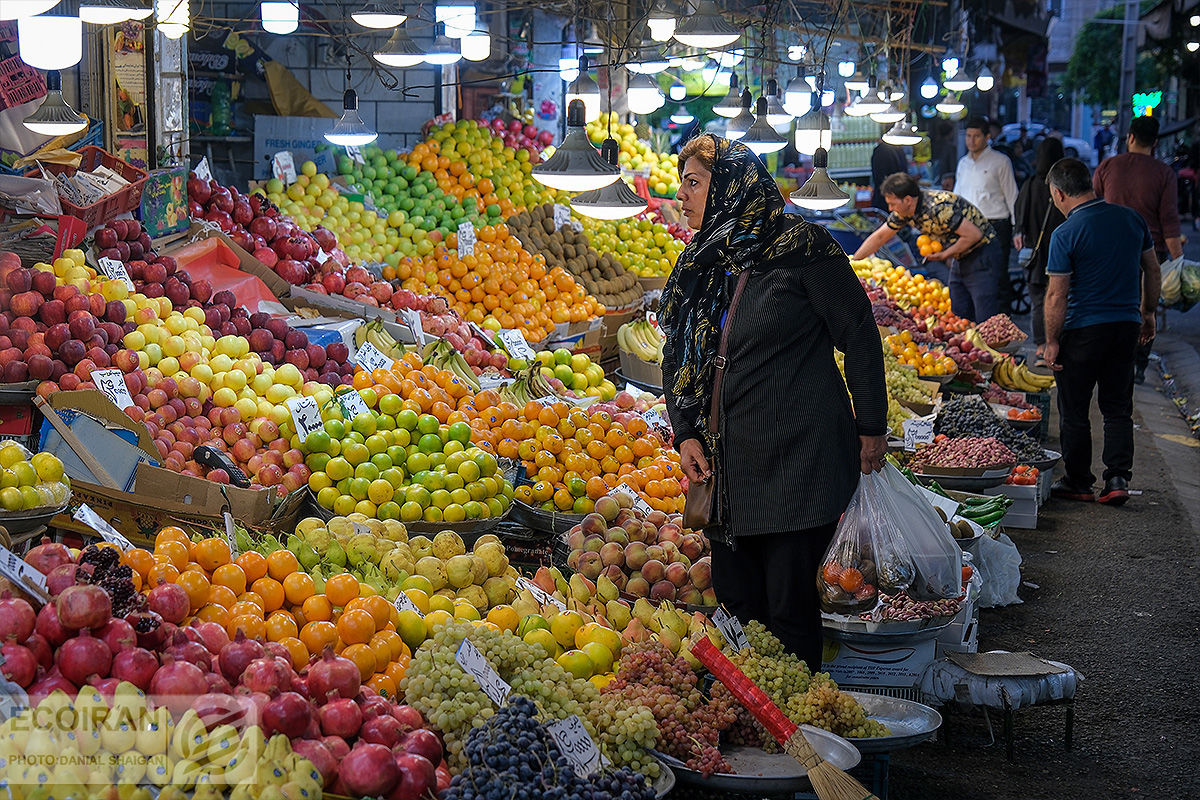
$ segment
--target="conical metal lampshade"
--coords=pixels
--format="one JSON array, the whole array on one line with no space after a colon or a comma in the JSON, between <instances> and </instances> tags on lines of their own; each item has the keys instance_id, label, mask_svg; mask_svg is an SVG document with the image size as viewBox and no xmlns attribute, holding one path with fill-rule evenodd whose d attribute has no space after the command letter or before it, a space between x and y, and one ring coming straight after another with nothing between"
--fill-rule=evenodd
<instances>
[{"instance_id":1,"label":"conical metal lampshade","mask_svg":"<svg viewBox=\"0 0 1200 800\"><path fill-rule=\"evenodd\" d=\"M882 135L882 141L889 144L900 146L909 146L914 145L920 142L922 137L915 127L911 122L902 119L896 122L894 126Z\"/></svg>"},{"instance_id":2,"label":"conical metal lampshade","mask_svg":"<svg viewBox=\"0 0 1200 800\"><path fill-rule=\"evenodd\" d=\"M757 100L756 109L756 120L739 140L758 155L765 155L782 149L786 146L787 142L774 128L769 122L768 113L769 104L766 97L761 97Z\"/></svg>"},{"instance_id":3,"label":"conical metal lampshade","mask_svg":"<svg viewBox=\"0 0 1200 800\"><path fill-rule=\"evenodd\" d=\"M130 20L138 20L146 18L153 12L153 8L147 3L136 0L83 0L79 7L79 16L85 22L92 24L114 24Z\"/></svg>"},{"instance_id":4,"label":"conical metal lampshade","mask_svg":"<svg viewBox=\"0 0 1200 800\"><path fill-rule=\"evenodd\" d=\"M682 44L692 47L707 49L715 49L724 47L738 40L743 33L742 29L727 20L721 13L713 0L701 0L695 12L677 23L673 37Z\"/></svg>"},{"instance_id":5,"label":"conical metal lampshade","mask_svg":"<svg viewBox=\"0 0 1200 800\"><path fill-rule=\"evenodd\" d=\"M550 158L534 166L530 172L536 180L551 188L569 191L585 191L604 187L620 178L620 170L603 159L592 145L585 131L585 107L581 100L573 100L568 104L567 133L562 143Z\"/></svg>"},{"instance_id":6,"label":"conical metal lampshade","mask_svg":"<svg viewBox=\"0 0 1200 800\"><path fill-rule=\"evenodd\" d=\"M425 53L411 38L404 28L397 27L383 47L372 55L374 59L385 66L398 67L411 67L423 63L425 58Z\"/></svg>"},{"instance_id":7,"label":"conical metal lampshade","mask_svg":"<svg viewBox=\"0 0 1200 800\"><path fill-rule=\"evenodd\" d=\"M46 76L47 93L40 106L29 116L22 121L25 127L35 133L48 136L61 136L81 131L88 126L87 118L75 111L65 100L62 94L61 77L59 71L49 71Z\"/></svg>"},{"instance_id":8,"label":"conical metal lampshade","mask_svg":"<svg viewBox=\"0 0 1200 800\"><path fill-rule=\"evenodd\" d=\"M437 23L438 32L430 46L425 52L424 61L430 65L441 66L453 64L462 58L459 46L445 34L445 23Z\"/></svg>"},{"instance_id":9,"label":"conical metal lampshade","mask_svg":"<svg viewBox=\"0 0 1200 800\"><path fill-rule=\"evenodd\" d=\"M827 151L820 147L813 156L814 171L804 185L790 195L790 199L798 206L814 210L829 210L840 207L849 201L850 197L841 190L827 173Z\"/></svg>"},{"instance_id":10,"label":"conical metal lampshade","mask_svg":"<svg viewBox=\"0 0 1200 800\"><path fill-rule=\"evenodd\" d=\"M742 108L741 101L741 93L739 86L737 74L733 73L730 77L730 89L726 96L713 106L713 112L721 116L729 118L735 117L740 113Z\"/></svg>"},{"instance_id":11,"label":"conical metal lampshade","mask_svg":"<svg viewBox=\"0 0 1200 800\"><path fill-rule=\"evenodd\" d=\"M344 146L363 146L372 142L377 138L378 134L363 122L358 112L358 101L356 93L353 89L348 89L344 94L344 113L324 136L326 140L333 144Z\"/></svg>"},{"instance_id":12,"label":"conical metal lampshade","mask_svg":"<svg viewBox=\"0 0 1200 800\"><path fill-rule=\"evenodd\" d=\"M749 89L744 89L741 98L741 110L738 115L729 121L726 125L726 139L735 140L741 139L755 122L755 115L750 111L751 103L751 95Z\"/></svg>"},{"instance_id":13,"label":"conical metal lampshade","mask_svg":"<svg viewBox=\"0 0 1200 800\"><path fill-rule=\"evenodd\" d=\"M629 189L624 180L619 179L603 187L583 192L571 199L571 207L581 214L595 218L611 220L631 217L647 209L647 201ZM618 145L614 139L610 138L602 143L601 156L609 165L617 167Z\"/></svg>"}]
</instances>

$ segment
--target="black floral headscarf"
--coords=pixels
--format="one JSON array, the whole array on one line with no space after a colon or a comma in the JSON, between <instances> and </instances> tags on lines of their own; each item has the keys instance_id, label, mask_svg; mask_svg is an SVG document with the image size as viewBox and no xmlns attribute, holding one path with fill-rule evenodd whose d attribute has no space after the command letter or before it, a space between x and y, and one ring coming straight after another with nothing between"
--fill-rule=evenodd
<instances>
[{"instance_id":1,"label":"black floral headscarf","mask_svg":"<svg viewBox=\"0 0 1200 800\"><path fill-rule=\"evenodd\" d=\"M680 256L664 288L658 317L678 364L673 385L665 388L673 394L677 407L698 418L704 431L711 401L715 360L720 338L722 319L729 305L726 276L735 276L747 268L771 268L801 265L800 254L810 255L815 243L813 226L796 215L784 213L785 204L779 188L757 155L742 143L713 136L716 152L703 220L699 230Z\"/></svg>"}]
</instances>

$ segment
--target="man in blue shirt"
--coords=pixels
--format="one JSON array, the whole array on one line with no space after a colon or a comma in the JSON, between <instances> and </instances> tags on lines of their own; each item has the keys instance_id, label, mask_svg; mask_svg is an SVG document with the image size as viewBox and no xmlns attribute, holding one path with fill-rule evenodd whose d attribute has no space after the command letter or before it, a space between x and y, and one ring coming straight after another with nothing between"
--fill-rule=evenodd
<instances>
[{"instance_id":1,"label":"man in blue shirt","mask_svg":"<svg viewBox=\"0 0 1200 800\"><path fill-rule=\"evenodd\" d=\"M1045 360L1057 373L1060 436L1065 474L1052 488L1053 496L1118 505L1127 501L1134 451L1132 415L1134 364L1137 346L1155 336L1155 312L1161 287L1160 268L1147 225L1137 212L1096 198L1087 167L1075 158L1059 160L1046 175L1052 200L1067 220L1052 233L1048 257L1048 282L1044 307L1046 338ZM1097 498L1093 495L1092 446L1089 416L1092 393L1098 389L1098 405L1104 420L1104 487Z\"/></svg>"}]
</instances>

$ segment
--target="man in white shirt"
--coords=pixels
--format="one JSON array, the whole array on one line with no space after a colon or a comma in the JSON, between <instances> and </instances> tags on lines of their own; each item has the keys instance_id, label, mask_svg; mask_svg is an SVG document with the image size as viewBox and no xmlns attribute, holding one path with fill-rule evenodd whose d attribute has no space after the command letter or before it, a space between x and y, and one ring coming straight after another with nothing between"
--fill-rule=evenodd
<instances>
[{"instance_id":1,"label":"man in white shirt","mask_svg":"<svg viewBox=\"0 0 1200 800\"><path fill-rule=\"evenodd\" d=\"M981 117L975 117L966 122L965 141L968 152L957 164L955 192L977 208L989 221L995 229L1002 250L1001 261L1002 266L999 290L1002 308L1008 308L1015 296L1008 276L1012 242L1014 210L1018 189L1009 157L992 149L989 145L989 122Z\"/></svg>"}]
</instances>

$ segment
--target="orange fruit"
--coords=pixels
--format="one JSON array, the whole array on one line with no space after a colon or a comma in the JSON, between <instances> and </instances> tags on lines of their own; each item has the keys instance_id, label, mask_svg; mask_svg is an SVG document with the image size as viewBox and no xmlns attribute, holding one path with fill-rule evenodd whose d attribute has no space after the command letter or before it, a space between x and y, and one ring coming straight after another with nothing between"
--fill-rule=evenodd
<instances>
[{"instance_id":1,"label":"orange fruit","mask_svg":"<svg viewBox=\"0 0 1200 800\"><path fill-rule=\"evenodd\" d=\"M264 602L263 609L267 613L280 609L283 605L285 600L285 594L282 584L273 578L260 578L252 583L251 590L261 596Z\"/></svg>"},{"instance_id":2,"label":"orange fruit","mask_svg":"<svg viewBox=\"0 0 1200 800\"><path fill-rule=\"evenodd\" d=\"M310 622L319 621L332 621L333 617L333 606L325 595L319 594L310 597L303 601L301 611L306 620Z\"/></svg>"},{"instance_id":3,"label":"orange fruit","mask_svg":"<svg viewBox=\"0 0 1200 800\"><path fill-rule=\"evenodd\" d=\"M375 690L378 694L391 700L395 699L397 695L396 684L390 677L383 673L375 673L365 684Z\"/></svg>"},{"instance_id":4,"label":"orange fruit","mask_svg":"<svg viewBox=\"0 0 1200 800\"><path fill-rule=\"evenodd\" d=\"M377 630L382 630L385 625L390 622L395 609L394 605L381 595L374 595L362 599L362 607L370 613L374 619Z\"/></svg>"},{"instance_id":5,"label":"orange fruit","mask_svg":"<svg viewBox=\"0 0 1200 800\"><path fill-rule=\"evenodd\" d=\"M208 603L202 607L195 613L194 618L201 622L214 622L220 625L224 628L228 628L229 622L231 617L227 609L222 606L212 603Z\"/></svg>"},{"instance_id":6,"label":"orange fruit","mask_svg":"<svg viewBox=\"0 0 1200 800\"><path fill-rule=\"evenodd\" d=\"M384 672L398 685L401 680L405 677L410 658L408 655L404 655L388 664Z\"/></svg>"},{"instance_id":7,"label":"orange fruit","mask_svg":"<svg viewBox=\"0 0 1200 800\"><path fill-rule=\"evenodd\" d=\"M147 576L147 584L151 589L163 583L173 583L178 579L180 572L172 563L163 561L155 564Z\"/></svg>"},{"instance_id":8,"label":"orange fruit","mask_svg":"<svg viewBox=\"0 0 1200 800\"><path fill-rule=\"evenodd\" d=\"M235 638L238 631L241 630L247 638L252 638L256 639L265 638L266 630L266 623L260 616L246 615L240 615L233 618L230 622L227 631L231 638Z\"/></svg>"},{"instance_id":9,"label":"orange fruit","mask_svg":"<svg viewBox=\"0 0 1200 800\"><path fill-rule=\"evenodd\" d=\"M264 618L264 611L261 606L251 602L243 601L239 601L231 606L229 610L231 618L246 615L252 615L260 618Z\"/></svg>"},{"instance_id":10,"label":"orange fruit","mask_svg":"<svg viewBox=\"0 0 1200 800\"><path fill-rule=\"evenodd\" d=\"M123 560L125 564L129 565L134 572L145 578L153 567L155 563L153 554L146 550L141 548L132 548L124 553Z\"/></svg>"},{"instance_id":11,"label":"orange fruit","mask_svg":"<svg viewBox=\"0 0 1200 800\"><path fill-rule=\"evenodd\" d=\"M165 556L176 569L181 571L186 567L190 560L190 554L187 546L177 541L169 540L156 545L155 550L155 555Z\"/></svg>"},{"instance_id":12,"label":"orange fruit","mask_svg":"<svg viewBox=\"0 0 1200 800\"><path fill-rule=\"evenodd\" d=\"M293 605L301 605L309 598L315 595L315 585L311 577L303 572L293 572L285 577L282 584L288 604Z\"/></svg>"},{"instance_id":13,"label":"orange fruit","mask_svg":"<svg viewBox=\"0 0 1200 800\"><path fill-rule=\"evenodd\" d=\"M228 610L237 602L237 595L227 586L216 584L212 584L209 590L208 603L219 606Z\"/></svg>"},{"instance_id":14,"label":"orange fruit","mask_svg":"<svg viewBox=\"0 0 1200 800\"><path fill-rule=\"evenodd\" d=\"M270 554L267 558L268 575L277 582L282 582L284 578L300 569L299 561L294 554L287 550L280 549Z\"/></svg>"},{"instance_id":15,"label":"orange fruit","mask_svg":"<svg viewBox=\"0 0 1200 800\"><path fill-rule=\"evenodd\" d=\"M393 630L382 630L374 636L372 642L376 639L382 639L388 643L391 651L388 661L397 659L402 655L409 654L410 652L407 646L397 632Z\"/></svg>"},{"instance_id":16,"label":"orange fruit","mask_svg":"<svg viewBox=\"0 0 1200 800\"><path fill-rule=\"evenodd\" d=\"M336 627L332 622L324 621L313 621L307 623L300 631L299 637L311 655L322 653L326 646L333 646L337 640L337 632Z\"/></svg>"},{"instance_id":17,"label":"orange fruit","mask_svg":"<svg viewBox=\"0 0 1200 800\"><path fill-rule=\"evenodd\" d=\"M193 556L196 562L207 571L213 571L219 567L231 563L231 555L228 543L223 538L211 537L201 541L195 545Z\"/></svg>"},{"instance_id":18,"label":"orange fruit","mask_svg":"<svg viewBox=\"0 0 1200 800\"><path fill-rule=\"evenodd\" d=\"M376 657L377 664L386 664L392 659L392 648L388 639L382 638L384 631L374 635L368 643Z\"/></svg>"},{"instance_id":19,"label":"orange fruit","mask_svg":"<svg viewBox=\"0 0 1200 800\"><path fill-rule=\"evenodd\" d=\"M203 572L189 570L180 574L175 582L185 590L189 598L191 609L193 613L207 603L211 585L208 579Z\"/></svg>"},{"instance_id":20,"label":"orange fruit","mask_svg":"<svg viewBox=\"0 0 1200 800\"><path fill-rule=\"evenodd\" d=\"M211 584L228 587L236 596L246 592L247 577L242 567L233 563L226 563L215 568L212 573Z\"/></svg>"},{"instance_id":21,"label":"orange fruit","mask_svg":"<svg viewBox=\"0 0 1200 800\"><path fill-rule=\"evenodd\" d=\"M293 636L281 639L279 643L286 647L293 664L294 669L301 671L308 663L310 659L310 654L306 646L299 638Z\"/></svg>"},{"instance_id":22,"label":"orange fruit","mask_svg":"<svg viewBox=\"0 0 1200 800\"><path fill-rule=\"evenodd\" d=\"M352 661L359 669L362 680L368 680L376 671L377 663L374 651L366 644L349 644L341 651L340 655Z\"/></svg>"},{"instance_id":23,"label":"orange fruit","mask_svg":"<svg viewBox=\"0 0 1200 800\"><path fill-rule=\"evenodd\" d=\"M326 579L325 594L334 606L345 607L350 601L359 596L359 582L354 576L348 573L343 573Z\"/></svg>"},{"instance_id":24,"label":"orange fruit","mask_svg":"<svg viewBox=\"0 0 1200 800\"><path fill-rule=\"evenodd\" d=\"M268 641L279 642L284 639L298 636L298 629L295 619L285 611L276 611L269 616L266 621L266 634Z\"/></svg>"},{"instance_id":25,"label":"orange fruit","mask_svg":"<svg viewBox=\"0 0 1200 800\"><path fill-rule=\"evenodd\" d=\"M159 544L168 541L174 541L187 546L191 544L190 539L184 530L176 526L166 526L157 533L155 539L155 548L157 551Z\"/></svg>"},{"instance_id":26,"label":"orange fruit","mask_svg":"<svg viewBox=\"0 0 1200 800\"><path fill-rule=\"evenodd\" d=\"M267 575L268 570L266 557L259 553L254 551L249 551L238 556L235 563L242 568L248 582L252 582Z\"/></svg>"},{"instance_id":27,"label":"orange fruit","mask_svg":"<svg viewBox=\"0 0 1200 800\"><path fill-rule=\"evenodd\" d=\"M345 610L336 623L339 637L347 644L364 644L370 641L376 632L375 622L370 613L362 608Z\"/></svg>"}]
</instances>

